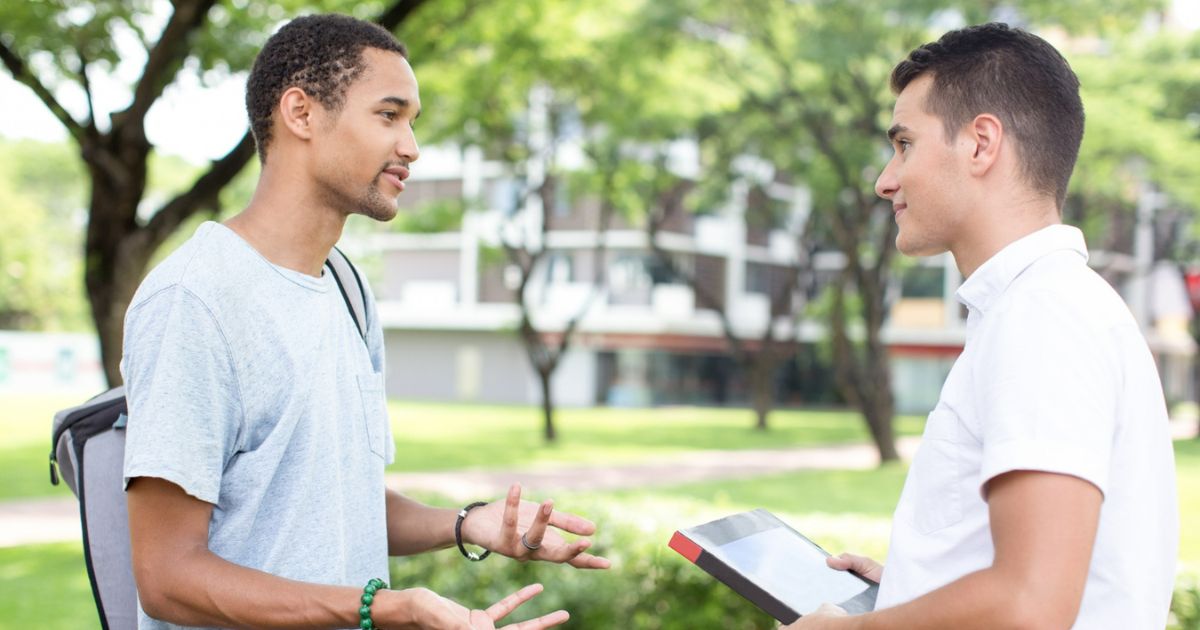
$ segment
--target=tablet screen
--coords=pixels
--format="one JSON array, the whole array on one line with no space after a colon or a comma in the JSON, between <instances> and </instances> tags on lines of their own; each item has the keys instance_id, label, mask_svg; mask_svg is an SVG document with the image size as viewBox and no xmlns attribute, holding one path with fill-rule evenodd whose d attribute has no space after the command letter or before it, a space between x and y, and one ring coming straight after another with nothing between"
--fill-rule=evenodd
<instances>
[{"instance_id":1,"label":"tablet screen","mask_svg":"<svg viewBox=\"0 0 1200 630\"><path fill-rule=\"evenodd\" d=\"M846 602L869 588L863 580L850 573L829 568L825 563L826 554L790 529L776 526L721 545L710 551L795 610L800 612L813 611L824 602L837 603Z\"/></svg>"}]
</instances>

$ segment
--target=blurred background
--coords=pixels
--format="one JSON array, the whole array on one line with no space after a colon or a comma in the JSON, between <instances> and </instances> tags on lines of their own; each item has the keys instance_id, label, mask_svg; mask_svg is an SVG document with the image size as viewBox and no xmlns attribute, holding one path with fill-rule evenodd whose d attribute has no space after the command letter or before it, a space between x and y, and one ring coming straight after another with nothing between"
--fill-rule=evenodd
<instances>
[{"instance_id":1,"label":"blurred background","mask_svg":"<svg viewBox=\"0 0 1200 630\"><path fill-rule=\"evenodd\" d=\"M1091 265L1123 294L1155 353L1172 413L1184 534L1171 627L1200 628L1200 535L1191 531L1200 511L1195 310L1200 299L1200 6L1195 0L724 0L432 0L251 2L247 0L8 1L0 5L0 459L0 627L97 627L82 561L73 497L47 481L51 413L117 383L124 310L143 275L205 221L226 218L246 205L259 172L242 102L246 71L267 36L297 14L337 11L380 22L406 43L421 89L423 112L415 129L423 147L393 223L351 218L341 245L371 280L386 336L389 394L398 455L388 483L444 506L498 495L511 479L601 523L597 544L618 566L604 575L494 561L467 568L450 552L393 561L393 583L423 585L478 606L531 579L548 584L535 611L567 606L575 628L768 628L770 620L665 547L671 532L734 511L766 506L830 550L886 555L889 519L923 423L964 340L965 311L953 297L961 280L949 255L917 260L896 255L891 208L874 195L873 182L890 155L888 72L909 50L953 28L997 19L1039 33L1062 52L1080 77L1088 124L1063 217L1087 235Z\"/></svg>"}]
</instances>

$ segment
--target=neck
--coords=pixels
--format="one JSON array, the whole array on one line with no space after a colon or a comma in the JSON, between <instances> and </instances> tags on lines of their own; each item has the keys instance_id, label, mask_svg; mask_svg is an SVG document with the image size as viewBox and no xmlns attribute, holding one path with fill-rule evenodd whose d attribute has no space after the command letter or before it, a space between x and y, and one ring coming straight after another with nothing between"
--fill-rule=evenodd
<instances>
[{"instance_id":1,"label":"neck","mask_svg":"<svg viewBox=\"0 0 1200 630\"><path fill-rule=\"evenodd\" d=\"M1061 217L1053 200L1040 197L1010 201L980 208L973 229L950 249L963 279L969 277L976 269L1011 243L1048 226L1061 223Z\"/></svg>"},{"instance_id":2,"label":"neck","mask_svg":"<svg viewBox=\"0 0 1200 630\"><path fill-rule=\"evenodd\" d=\"M346 218L346 214L323 204L307 178L286 174L291 172L302 173L302 169L274 169L265 165L252 200L242 212L225 221L225 225L233 230L273 264L314 276L320 276L325 259L342 234Z\"/></svg>"}]
</instances>

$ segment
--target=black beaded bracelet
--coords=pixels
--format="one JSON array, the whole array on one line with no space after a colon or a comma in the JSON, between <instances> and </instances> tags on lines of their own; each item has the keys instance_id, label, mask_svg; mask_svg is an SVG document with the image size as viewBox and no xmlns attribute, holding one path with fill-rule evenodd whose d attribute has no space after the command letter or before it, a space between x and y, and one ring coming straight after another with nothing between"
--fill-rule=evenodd
<instances>
[{"instance_id":1,"label":"black beaded bracelet","mask_svg":"<svg viewBox=\"0 0 1200 630\"><path fill-rule=\"evenodd\" d=\"M374 600L375 595L379 589L388 589L389 585L378 578L371 578L364 588L363 594L360 600L362 604L359 610L360 618L359 628L363 630L375 630L376 628L372 619L370 608Z\"/></svg>"},{"instance_id":2,"label":"black beaded bracelet","mask_svg":"<svg viewBox=\"0 0 1200 630\"><path fill-rule=\"evenodd\" d=\"M487 502L478 501L470 504L463 508L458 514L454 530L457 547L464 557L471 561L476 562L483 560L490 555L491 551L486 549L482 555L466 550L463 544L461 529L468 512L475 508L487 505Z\"/></svg>"}]
</instances>

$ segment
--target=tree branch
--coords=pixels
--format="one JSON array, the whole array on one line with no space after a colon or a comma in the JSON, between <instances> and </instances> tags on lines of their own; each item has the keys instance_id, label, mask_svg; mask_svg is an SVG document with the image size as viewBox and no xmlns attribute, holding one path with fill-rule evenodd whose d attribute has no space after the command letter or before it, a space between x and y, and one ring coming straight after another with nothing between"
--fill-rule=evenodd
<instances>
[{"instance_id":1,"label":"tree branch","mask_svg":"<svg viewBox=\"0 0 1200 630\"><path fill-rule=\"evenodd\" d=\"M157 247L183 222L205 206L215 204L220 191L238 174L255 153L254 142L251 132L247 132L235 147L220 159L212 162L209 170L195 181L189 190L177 196L161 208L139 232L147 240L151 247Z\"/></svg>"},{"instance_id":2,"label":"tree branch","mask_svg":"<svg viewBox=\"0 0 1200 630\"><path fill-rule=\"evenodd\" d=\"M85 94L88 110L88 118L85 125L85 131L90 137L94 138L99 135L96 120L96 116L93 95L89 78L87 73L88 63L83 53L82 46L77 46L76 52L79 63L79 72L80 82Z\"/></svg>"},{"instance_id":3,"label":"tree branch","mask_svg":"<svg viewBox=\"0 0 1200 630\"><path fill-rule=\"evenodd\" d=\"M46 86L35 76L29 70L27 65L21 57L0 38L0 58L15 80L31 89L35 94L59 121L80 145L84 144L86 134L84 128L57 100Z\"/></svg>"},{"instance_id":4,"label":"tree branch","mask_svg":"<svg viewBox=\"0 0 1200 630\"><path fill-rule=\"evenodd\" d=\"M159 97L172 78L169 73L189 55L188 37L202 25L210 8L215 4L217 0L175 0L174 10L159 39L149 51L141 76L135 85L133 100L129 108L113 116L112 124L114 136L119 128L142 128L145 117L153 104Z\"/></svg>"},{"instance_id":5,"label":"tree branch","mask_svg":"<svg viewBox=\"0 0 1200 630\"><path fill-rule=\"evenodd\" d=\"M389 31L393 31L408 18L411 13L417 8L424 4L425 0L399 0L382 12L375 21L378 24Z\"/></svg>"}]
</instances>

